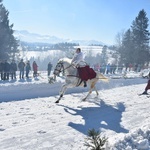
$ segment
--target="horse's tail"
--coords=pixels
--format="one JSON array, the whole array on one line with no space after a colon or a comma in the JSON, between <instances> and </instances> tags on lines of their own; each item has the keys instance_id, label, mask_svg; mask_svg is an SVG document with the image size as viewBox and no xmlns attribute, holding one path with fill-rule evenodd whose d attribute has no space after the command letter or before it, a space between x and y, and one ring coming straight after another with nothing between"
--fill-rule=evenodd
<instances>
[{"instance_id":1,"label":"horse's tail","mask_svg":"<svg viewBox=\"0 0 150 150\"><path fill-rule=\"evenodd\" d=\"M98 78L103 81L105 82L109 82L109 79L107 77L100 73L98 73Z\"/></svg>"}]
</instances>

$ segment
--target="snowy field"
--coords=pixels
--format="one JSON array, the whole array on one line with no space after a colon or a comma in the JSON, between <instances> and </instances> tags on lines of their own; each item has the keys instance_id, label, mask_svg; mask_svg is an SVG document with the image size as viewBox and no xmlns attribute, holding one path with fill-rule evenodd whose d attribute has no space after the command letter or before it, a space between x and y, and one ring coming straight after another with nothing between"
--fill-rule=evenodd
<instances>
[{"instance_id":1,"label":"snowy field","mask_svg":"<svg viewBox=\"0 0 150 150\"><path fill-rule=\"evenodd\" d=\"M107 137L108 141L106 145L106 150L150 150L150 116L149 112L150 104L150 97L145 95L141 96L138 96L139 93L143 92L147 82L147 79L145 79L136 74L132 74L132 78L122 78L118 79L116 78L110 79L109 83L98 82L97 87L99 92L99 96L95 97L96 95L94 91L89 98L84 102L82 102L82 98L86 95L88 88L84 88L80 87L71 89L68 90L59 104L54 103L58 97L59 90L64 81L64 79L60 77L57 78L57 82L53 84L48 84L48 79L45 72L42 72L40 76L35 79L31 78L27 80L5 81L0 81L0 150L83 150L88 149L84 145L88 130L93 129L101 131L101 135Z\"/></svg>"}]
</instances>

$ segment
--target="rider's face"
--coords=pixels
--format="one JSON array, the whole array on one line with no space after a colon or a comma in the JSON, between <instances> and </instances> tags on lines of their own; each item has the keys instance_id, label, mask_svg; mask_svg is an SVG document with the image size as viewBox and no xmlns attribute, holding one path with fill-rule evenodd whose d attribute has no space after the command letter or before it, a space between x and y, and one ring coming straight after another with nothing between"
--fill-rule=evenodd
<instances>
[{"instance_id":1,"label":"rider's face","mask_svg":"<svg viewBox=\"0 0 150 150\"><path fill-rule=\"evenodd\" d=\"M79 53L79 50L77 48L76 53Z\"/></svg>"}]
</instances>

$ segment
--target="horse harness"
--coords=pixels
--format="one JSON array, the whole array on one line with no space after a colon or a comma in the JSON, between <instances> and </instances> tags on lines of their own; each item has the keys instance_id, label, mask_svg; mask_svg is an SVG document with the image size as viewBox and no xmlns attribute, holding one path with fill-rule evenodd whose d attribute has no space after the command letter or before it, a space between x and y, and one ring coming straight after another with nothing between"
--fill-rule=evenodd
<instances>
[{"instance_id":1,"label":"horse harness","mask_svg":"<svg viewBox=\"0 0 150 150\"><path fill-rule=\"evenodd\" d=\"M71 67L71 66L75 67L73 64L69 65L68 67L64 68L63 61L59 61L61 62L58 62L55 68L54 73L57 77L59 74L59 73L63 72L64 75L65 70ZM69 76L72 77L77 77L78 78L78 82L77 82L76 86L78 86L83 82L79 76L79 74L77 70L77 75L67 75L69 78ZM55 73L56 70L58 73ZM56 69L59 67L60 69ZM60 65L61 66L59 66L59 65ZM76 68L77 68L78 67L76 67ZM62 68L63 68L63 69L62 70Z\"/></svg>"}]
</instances>

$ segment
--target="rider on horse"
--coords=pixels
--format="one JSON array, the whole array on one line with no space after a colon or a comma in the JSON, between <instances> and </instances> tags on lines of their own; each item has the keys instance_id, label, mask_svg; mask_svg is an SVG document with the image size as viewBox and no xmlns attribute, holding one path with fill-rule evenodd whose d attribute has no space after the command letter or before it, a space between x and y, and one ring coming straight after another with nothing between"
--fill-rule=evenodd
<instances>
[{"instance_id":1,"label":"rider on horse","mask_svg":"<svg viewBox=\"0 0 150 150\"><path fill-rule=\"evenodd\" d=\"M77 68L79 76L84 83L84 87L85 87L87 86L86 81L88 80L96 77L96 75L95 71L91 68L87 64L84 60L83 53L82 53L80 48L78 48L77 47L76 52L72 60L71 64L75 65L76 69Z\"/></svg>"},{"instance_id":2,"label":"rider on horse","mask_svg":"<svg viewBox=\"0 0 150 150\"><path fill-rule=\"evenodd\" d=\"M83 58L83 54L81 53L81 49L77 49L76 52L76 53L73 58L74 59L65 58L59 59L59 60L54 70L54 81L56 77L57 76L61 73L59 72L64 72L65 79L65 83L62 86L59 92L59 97L56 103L59 103L60 99L62 98L64 94L67 89L67 88L71 88L79 86L83 86L83 82L81 81L83 81L86 83L88 83L89 87L90 88L88 93L84 99L82 100L86 100L88 96L92 93L92 92L94 89L98 97L98 92L95 86L95 85L98 81L100 79L104 81L108 82L108 78L104 77L100 72L96 72L85 63ZM51 78L50 79L51 83L53 82ZM85 87L86 85L86 84L84 85ZM86 81L88 82L85 82Z\"/></svg>"}]
</instances>

